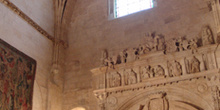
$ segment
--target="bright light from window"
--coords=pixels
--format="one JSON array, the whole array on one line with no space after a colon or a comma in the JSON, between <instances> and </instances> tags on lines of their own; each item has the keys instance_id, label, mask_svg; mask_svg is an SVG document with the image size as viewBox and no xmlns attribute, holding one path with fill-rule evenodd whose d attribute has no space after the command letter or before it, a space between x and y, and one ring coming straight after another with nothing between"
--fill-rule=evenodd
<instances>
[{"instance_id":1,"label":"bright light from window","mask_svg":"<svg viewBox=\"0 0 220 110\"><path fill-rule=\"evenodd\" d=\"M78 107L73 109L71 110L85 110L87 109L80 107Z\"/></svg>"},{"instance_id":2,"label":"bright light from window","mask_svg":"<svg viewBox=\"0 0 220 110\"><path fill-rule=\"evenodd\" d=\"M115 0L115 18L121 17L126 15L134 13L140 11L152 8L154 7L153 0Z\"/></svg>"}]
</instances>

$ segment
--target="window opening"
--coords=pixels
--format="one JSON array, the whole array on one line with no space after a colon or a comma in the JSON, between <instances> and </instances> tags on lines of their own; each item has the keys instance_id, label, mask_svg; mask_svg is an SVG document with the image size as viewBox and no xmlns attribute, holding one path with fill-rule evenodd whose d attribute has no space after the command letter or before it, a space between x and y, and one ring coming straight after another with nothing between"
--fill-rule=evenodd
<instances>
[{"instance_id":1,"label":"window opening","mask_svg":"<svg viewBox=\"0 0 220 110\"><path fill-rule=\"evenodd\" d=\"M154 7L154 0L114 0L114 18L118 18L124 16L137 12L144 10L149 9Z\"/></svg>"}]
</instances>

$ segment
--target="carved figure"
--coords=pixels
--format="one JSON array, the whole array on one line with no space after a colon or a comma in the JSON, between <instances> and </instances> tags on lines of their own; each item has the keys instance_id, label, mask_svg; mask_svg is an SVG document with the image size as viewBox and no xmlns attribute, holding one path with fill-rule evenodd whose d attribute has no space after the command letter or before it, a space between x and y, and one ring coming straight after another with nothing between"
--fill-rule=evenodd
<instances>
[{"instance_id":1,"label":"carved figure","mask_svg":"<svg viewBox=\"0 0 220 110\"><path fill-rule=\"evenodd\" d=\"M183 37L177 40L178 51L182 51L187 50L188 46L189 46L189 42L184 38L186 37Z\"/></svg>"},{"instance_id":2,"label":"carved figure","mask_svg":"<svg viewBox=\"0 0 220 110\"><path fill-rule=\"evenodd\" d=\"M148 33L145 35L145 39L146 45L145 43L145 48L149 49L150 51L153 50L154 46L154 42L153 35L152 33Z\"/></svg>"},{"instance_id":3,"label":"carved figure","mask_svg":"<svg viewBox=\"0 0 220 110\"><path fill-rule=\"evenodd\" d=\"M191 39L190 42L190 48L193 54L194 53L198 51L198 49L197 40L195 39Z\"/></svg>"},{"instance_id":4,"label":"carved figure","mask_svg":"<svg viewBox=\"0 0 220 110\"><path fill-rule=\"evenodd\" d=\"M210 28L209 27L205 27L202 31L202 41L203 45L207 45L212 44L214 43L213 36Z\"/></svg>"},{"instance_id":5,"label":"carved figure","mask_svg":"<svg viewBox=\"0 0 220 110\"><path fill-rule=\"evenodd\" d=\"M154 96L150 96L150 100L147 101L145 105L140 105L139 110L169 110L169 102L166 97L166 93L162 93L160 94L155 94Z\"/></svg>"},{"instance_id":6,"label":"carved figure","mask_svg":"<svg viewBox=\"0 0 220 110\"><path fill-rule=\"evenodd\" d=\"M154 77L163 76L165 76L165 72L162 66L158 65L158 66L154 68L153 73L154 71Z\"/></svg>"},{"instance_id":7,"label":"carved figure","mask_svg":"<svg viewBox=\"0 0 220 110\"><path fill-rule=\"evenodd\" d=\"M179 62L175 61L171 61L173 62L168 62L168 69L170 77L181 76L182 74L182 68Z\"/></svg>"},{"instance_id":8,"label":"carved figure","mask_svg":"<svg viewBox=\"0 0 220 110\"><path fill-rule=\"evenodd\" d=\"M122 51L122 63L126 63L127 62L128 52L127 54L127 49L126 49Z\"/></svg>"},{"instance_id":9,"label":"carved figure","mask_svg":"<svg viewBox=\"0 0 220 110\"><path fill-rule=\"evenodd\" d=\"M108 65L109 67L114 69L114 63L111 57L107 57L109 58L105 59L105 62L107 63L107 67Z\"/></svg>"},{"instance_id":10,"label":"carved figure","mask_svg":"<svg viewBox=\"0 0 220 110\"><path fill-rule=\"evenodd\" d=\"M136 60L138 55L135 54L136 50L136 48L131 49L127 50L127 62L130 62Z\"/></svg>"},{"instance_id":11,"label":"carved figure","mask_svg":"<svg viewBox=\"0 0 220 110\"><path fill-rule=\"evenodd\" d=\"M188 40L184 39L183 39L181 44L183 49L183 50L187 50L189 46L189 44Z\"/></svg>"},{"instance_id":12,"label":"carved figure","mask_svg":"<svg viewBox=\"0 0 220 110\"><path fill-rule=\"evenodd\" d=\"M166 52L176 52L177 51L176 40L177 39L170 39L172 40L168 40L170 41L166 43Z\"/></svg>"},{"instance_id":13,"label":"carved figure","mask_svg":"<svg viewBox=\"0 0 220 110\"><path fill-rule=\"evenodd\" d=\"M110 83L110 87L116 87L121 86L121 76L117 71L116 73L112 73L111 76Z\"/></svg>"},{"instance_id":14,"label":"carved figure","mask_svg":"<svg viewBox=\"0 0 220 110\"><path fill-rule=\"evenodd\" d=\"M153 71L151 67L149 66L145 66L147 67L142 68L141 77L142 81L147 79L153 77Z\"/></svg>"},{"instance_id":15,"label":"carved figure","mask_svg":"<svg viewBox=\"0 0 220 110\"><path fill-rule=\"evenodd\" d=\"M155 35L154 38L154 50L159 51L166 49L165 48L165 41L163 37L158 35Z\"/></svg>"},{"instance_id":16,"label":"carved figure","mask_svg":"<svg viewBox=\"0 0 220 110\"><path fill-rule=\"evenodd\" d=\"M190 68L190 73L193 73L200 72L200 61L194 56L191 61Z\"/></svg>"},{"instance_id":17,"label":"carved figure","mask_svg":"<svg viewBox=\"0 0 220 110\"><path fill-rule=\"evenodd\" d=\"M136 84L137 82L137 74L131 69L130 69L126 71L125 76L125 84L127 85Z\"/></svg>"}]
</instances>

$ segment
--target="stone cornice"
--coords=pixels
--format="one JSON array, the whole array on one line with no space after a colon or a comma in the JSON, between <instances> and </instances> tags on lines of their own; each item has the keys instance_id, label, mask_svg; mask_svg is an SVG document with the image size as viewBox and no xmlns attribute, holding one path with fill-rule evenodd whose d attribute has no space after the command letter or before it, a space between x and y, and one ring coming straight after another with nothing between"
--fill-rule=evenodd
<instances>
[{"instance_id":1,"label":"stone cornice","mask_svg":"<svg viewBox=\"0 0 220 110\"><path fill-rule=\"evenodd\" d=\"M11 2L8 0L0 0L0 2L4 4L4 5L10 9L23 19L34 28L44 36L50 40L54 43L57 42L65 47L69 46L68 45L65 41L58 39L56 39L48 33L35 22L28 16L23 12L16 6Z\"/></svg>"}]
</instances>

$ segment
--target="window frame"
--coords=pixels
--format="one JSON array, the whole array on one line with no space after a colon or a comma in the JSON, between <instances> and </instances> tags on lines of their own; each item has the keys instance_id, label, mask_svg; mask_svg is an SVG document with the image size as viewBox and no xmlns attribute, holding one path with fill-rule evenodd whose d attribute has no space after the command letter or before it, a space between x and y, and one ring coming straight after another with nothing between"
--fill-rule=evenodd
<instances>
[{"instance_id":1,"label":"window frame","mask_svg":"<svg viewBox=\"0 0 220 110\"><path fill-rule=\"evenodd\" d=\"M128 14L124 16L116 17L115 12L116 14L115 10L116 12L115 8L116 9L115 5L116 7L115 3L116 5L115 0L108 0L108 19L111 20L116 19L127 16L133 14L143 11L151 9L157 7L157 0L153 0L153 5L155 5L151 8L142 10L129 14Z\"/></svg>"}]
</instances>

